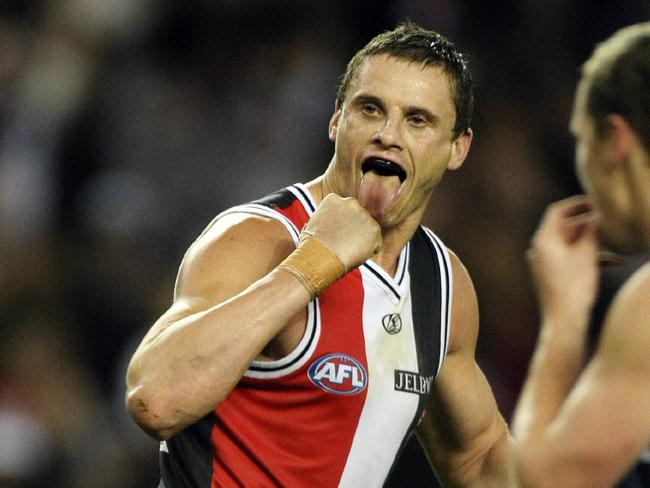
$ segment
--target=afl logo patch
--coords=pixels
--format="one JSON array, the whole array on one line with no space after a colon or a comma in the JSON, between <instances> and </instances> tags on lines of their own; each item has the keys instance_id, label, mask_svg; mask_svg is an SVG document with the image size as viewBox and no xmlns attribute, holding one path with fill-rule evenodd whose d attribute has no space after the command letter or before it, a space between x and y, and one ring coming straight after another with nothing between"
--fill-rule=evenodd
<instances>
[{"instance_id":1,"label":"afl logo patch","mask_svg":"<svg viewBox=\"0 0 650 488\"><path fill-rule=\"evenodd\" d=\"M388 314L382 317L382 324L384 328L388 333L392 335L396 334L400 332L402 327L402 323L400 315L395 313L391 314Z\"/></svg>"},{"instance_id":2,"label":"afl logo patch","mask_svg":"<svg viewBox=\"0 0 650 488\"><path fill-rule=\"evenodd\" d=\"M324 390L331 393L342 395L354 395L364 390L367 383L367 374L365 369L359 361L348 355L336 353L323 356L317 359L309 368L307 374L312 383Z\"/></svg>"}]
</instances>

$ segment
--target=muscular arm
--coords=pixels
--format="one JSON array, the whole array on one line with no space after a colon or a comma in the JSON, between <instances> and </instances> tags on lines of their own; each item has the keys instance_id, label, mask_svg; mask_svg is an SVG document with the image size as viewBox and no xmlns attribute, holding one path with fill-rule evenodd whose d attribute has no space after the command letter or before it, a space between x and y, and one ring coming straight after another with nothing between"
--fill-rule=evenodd
<instances>
[{"instance_id":1,"label":"muscular arm","mask_svg":"<svg viewBox=\"0 0 650 488\"><path fill-rule=\"evenodd\" d=\"M273 270L278 263L293 250L293 243L279 222L254 216L231 215L223 218L211 227L187 252L180 269L173 304L158 320L145 337L132 358L127 375L127 406L134 419L154 437L167 438L205 415L226 396L252 361L278 332L308 304L310 297L305 288L289 273Z\"/></svg>"},{"instance_id":2,"label":"muscular arm","mask_svg":"<svg viewBox=\"0 0 650 488\"><path fill-rule=\"evenodd\" d=\"M454 282L452 308L452 320L449 350L441 371L434 382L430 400L418 429L417 435L440 481L447 487L498 487L505 485L505 462L508 455L509 438L506 424L499 412L489 384L475 361L474 355L478 332L478 307L475 291L469 275L456 256L452 254L452 262Z\"/></svg>"},{"instance_id":3,"label":"muscular arm","mask_svg":"<svg viewBox=\"0 0 650 488\"><path fill-rule=\"evenodd\" d=\"M544 330L515 419L515 435L517 442L515 457L518 477L522 486L539 487L584 487L595 488L612 486L638 458L641 452L650 440L650 353L650 265L646 265L624 286L615 299L606 317L600 342L593 358L574 384L575 373L572 366L568 371L561 371L561 365L572 365L579 362L583 337L569 330L544 324Z\"/></svg>"},{"instance_id":4,"label":"muscular arm","mask_svg":"<svg viewBox=\"0 0 650 488\"><path fill-rule=\"evenodd\" d=\"M529 257L540 303L542 322L538 344L520 400L515 411L513 426L515 446L513 451L515 474L523 487L609 487L639 455L643 446L650 440L650 418L646 415L650 404L650 354L650 270L642 270L624 287L614 301L605 320L601 339L593 359L581 373L589 316L597 293L599 274L597 254L599 246L598 225L588 198L577 196L555 203L549 207L533 239Z\"/></svg>"},{"instance_id":5,"label":"muscular arm","mask_svg":"<svg viewBox=\"0 0 650 488\"><path fill-rule=\"evenodd\" d=\"M230 214L217 220L187 252L180 269L173 304L152 327L142 341L131 360L127 373L127 407L134 420L154 438L168 438L206 415L226 397L253 360L266 350L274 357L284 355L298 342L304 331L304 310L312 297L313 284L306 276L279 268L278 264L291 253L293 272L307 254L318 261L319 251L302 245L295 252L293 242L281 223L271 219ZM321 203L305 227L310 235L341 260L333 274L319 266L318 287L326 287L339 276L340 266L349 271L375 253L381 243L380 227L356 200L329 194Z\"/></svg>"}]
</instances>

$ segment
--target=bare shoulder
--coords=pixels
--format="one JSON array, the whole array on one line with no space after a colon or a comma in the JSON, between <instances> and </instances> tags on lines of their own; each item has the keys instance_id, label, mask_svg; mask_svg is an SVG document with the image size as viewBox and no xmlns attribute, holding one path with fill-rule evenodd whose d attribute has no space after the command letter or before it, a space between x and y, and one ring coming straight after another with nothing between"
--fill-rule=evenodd
<instances>
[{"instance_id":1,"label":"bare shoulder","mask_svg":"<svg viewBox=\"0 0 650 488\"><path fill-rule=\"evenodd\" d=\"M190 247L184 257L179 270L175 293L176 299L190 300L200 307L199 301L214 304L234 296L265 275L281 262L294 248L293 240L282 223L272 218L240 212L229 214L216 218Z\"/></svg>"},{"instance_id":2,"label":"bare shoulder","mask_svg":"<svg viewBox=\"0 0 650 488\"><path fill-rule=\"evenodd\" d=\"M627 370L643 374L646 378L650 377L650 263L647 263L636 271L621 288L615 297L606 315L601 340L599 346L599 357L612 365L625 366Z\"/></svg>"},{"instance_id":3,"label":"bare shoulder","mask_svg":"<svg viewBox=\"0 0 650 488\"><path fill-rule=\"evenodd\" d=\"M459 258L453 251L448 249L452 267L452 282L453 284L452 295L451 328L450 336L449 353L462 349L474 352L478 333L478 302L473 282L467 269Z\"/></svg>"}]
</instances>

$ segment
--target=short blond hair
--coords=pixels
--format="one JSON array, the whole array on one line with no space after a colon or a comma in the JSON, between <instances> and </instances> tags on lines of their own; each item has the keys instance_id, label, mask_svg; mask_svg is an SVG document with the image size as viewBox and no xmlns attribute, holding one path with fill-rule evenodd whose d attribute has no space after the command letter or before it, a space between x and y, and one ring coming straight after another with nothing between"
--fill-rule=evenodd
<instances>
[{"instance_id":1,"label":"short blond hair","mask_svg":"<svg viewBox=\"0 0 650 488\"><path fill-rule=\"evenodd\" d=\"M586 112L601 130L605 119L609 114L618 114L625 118L639 135L647 149L650 150L650 21L628 26L617 31L607 39L596 46L592 55L582 66L580 84L584 94L584 105Z\"/></svg>"}]
</instances>

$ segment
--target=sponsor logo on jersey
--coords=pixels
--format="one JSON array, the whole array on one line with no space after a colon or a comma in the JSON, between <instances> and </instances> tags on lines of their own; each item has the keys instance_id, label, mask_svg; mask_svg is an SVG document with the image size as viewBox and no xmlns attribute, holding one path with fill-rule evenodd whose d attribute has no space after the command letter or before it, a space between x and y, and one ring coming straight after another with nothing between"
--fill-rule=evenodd
<instances>
[{"instance_id":1,"label":"sponsor logo on jersey","mask_svg":"<svg viewBox=\"0 0 650 488\"><path fill-rule=\"evenodd\" d=\"M364 390L367 384L367 374L365 369L359 361L352 357L345 354L336 353L322 356L313 362L308 370L308 377L315 385L324 390L331 393L343 395L354 395Z\"/></svg>"},{"instance_id":2,"label":"sponsor logo on jersey","mask_svg":"<svg viewBox=\"0 0 650 488\"><path fill-rule=\"evenodd\" d=\"M384 328L389 334L393 335L398 333L401 331L402 325L401 317L398 313L388 314L383 316L382 320L382 324Z\"/></svg>"},{"instance_id":3,"label":"sponsor logo on jersey","mask_svg":"<svg viewBox=\"0 0 650 488\"><path fill-rule=\"evenodd\" d=\"M431 386L434 376L425 376L418 373L399 370L395 370L394 387L395 391L400 391L422 395L428 395L431 389Z\"/></svg>"}]
</instances>

